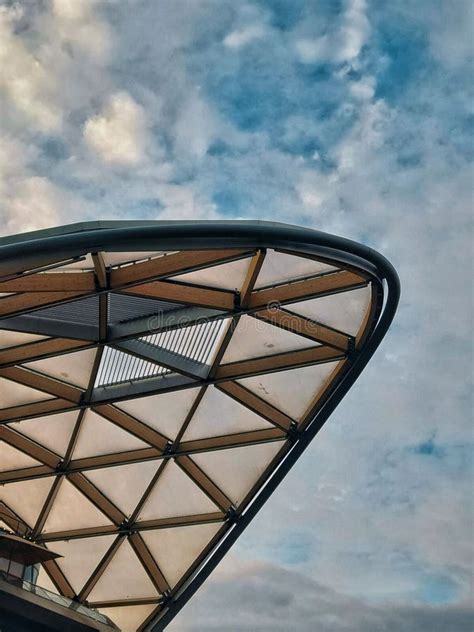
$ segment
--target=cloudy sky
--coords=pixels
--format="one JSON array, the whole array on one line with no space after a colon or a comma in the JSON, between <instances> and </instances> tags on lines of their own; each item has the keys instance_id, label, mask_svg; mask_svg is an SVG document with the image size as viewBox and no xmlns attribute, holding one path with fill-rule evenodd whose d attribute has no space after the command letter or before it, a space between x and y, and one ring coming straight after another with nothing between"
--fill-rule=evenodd
<instances>
[{"instance_id":1,"label":"cloudy sky","mask_svg":"<svg viewBox=\"0 0 474 632\"><path fill-rule=\"evenodd\" d=\"M473 558L471 379L472 284L471 280L473 112L472 76L473 2L469 0L0 0L0 234L8 234L90 219L268 219L304 225L361 241L385 253L401 274L403 297L395 323L370 365L307 452L212 577L170 627L171 632L343 632L442 632L468 632L472 618L469 583Z\"/></svg>"}]
</instances>

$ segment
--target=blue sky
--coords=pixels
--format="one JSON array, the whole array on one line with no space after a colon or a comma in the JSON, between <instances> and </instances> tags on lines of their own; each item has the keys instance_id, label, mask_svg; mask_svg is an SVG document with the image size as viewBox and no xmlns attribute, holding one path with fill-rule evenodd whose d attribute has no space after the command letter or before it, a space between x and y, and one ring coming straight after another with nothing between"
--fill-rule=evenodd
<instances>
[{"instance_id":1,"label":"blue sky","mask_svg":"<svg viewBox=\"0 0 474 632\"><path fill-rule=\"evenodd\" d=\"M327 630L468 630L472 545L472 289L471 281L473 113L472 74L473 4L468 0L232 0L27 0L0 2L0 233L8 234L87 219L182 219L258 218L301 224L361 241L383 252L400 271L403 293L397 320L370 365L294 470L216 572L171 627L172 632ZM240 602L240 617L230 603L230 594Z\"/></svg>"}]
</instances>

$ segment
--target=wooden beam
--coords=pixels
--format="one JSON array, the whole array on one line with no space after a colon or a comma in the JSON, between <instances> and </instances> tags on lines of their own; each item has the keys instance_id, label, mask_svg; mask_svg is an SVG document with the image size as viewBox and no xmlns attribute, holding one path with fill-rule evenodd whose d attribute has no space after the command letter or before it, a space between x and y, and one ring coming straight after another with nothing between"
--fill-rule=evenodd
<instances>
[{"instance_id":1,"label":"wooden beam","mask_svg":"<svg viewBox=\"0 0 474 632\"><path fill-rule=\"evenodd\" d=\"M283 304L335 293L342 291L346 291L367 285L367 280L361 276L352 272L343 271L323 275L310 279L286 284L253 292L251 296L249 304L250 308L266 307L273 304Z\"/></svg>"},{"instance_id":2,"label":"wooden beam","mask_svg":"<svg viewBox=\"0 0 474 632\"><path fill-rule=\"evenodd\" d=\"M233 310L235 302L235 294L230 291L204 288L167 281L152 281L147 283L123 289L122 293L167 301L175 303L197 306L227 311Z\"/></svg>"},{"instance_id":3,"label":"wooden beam","mask_svg":"<svg viewBox=\"0 0 474 632\"><path fill-rule=\"evenodd\" d=\"M56 560L47 560L49 561L42 562L42 564L53 583L61 594L66 597L70 599L74 599L76 595L74 590L57 563Z\"/></svg>"},{"instance_id":4,"label":"wooden beam","mask_svg":"<svg viewBox=\"0 0 474 632\"><path fill-rule=\"evenodd\" d=\"M181 468L195 483L223 512L227 512L231 508L232 503L222 491L217 486L198 466L189 456L182 456L175 459L175 461Z\"/></svg>"},{"instance_id":5,"label":"wooden beam","mask_svg":"<svg viewBox=\"0 0 474 632\"><path fill-rule=\"evenodd\" d=\"M68 480L95 506L106 516L117 525L120 525L126 518L125 514L118 508L88 479L81 472L68 474Z\"/></svg>"},{"instance_id":6,"label":"wooden beam","mask_svg":"<svg viewBox=\"0 0 474 632\"><path fill-rule=\"evenodd\" d=\"M107 270L102 252L96 252L92 254L92 261L93 259L95 278L97 279L97 283L98 287L102 289L106 289L108 284L107 281Z\"/></svg>"},{"instance_id":7,"label":"wooden beam","mask_svg":"<svg viewBox=\"0 0 474 632\"><path fill-rule=\"evenodd\" d=\"M94 406L92 410L111 422L154 447L161 451L165 449L168 443L168 439L152 428L130 415L111 405L104 405Z\"/></svg>"},{"instance_id":8,"label":"wooden beam","mask_svg":"<svg viewBox=\"0 0 474 632\"><path fill-rule=\"evenodd\" d=\"M79 291L58 292L51 291L47 292L27 292L0 298L0 317L11 316L17 315L44 307L86 296L91 294L91 292Z\"/></svg>"},{"instance_id":9,"label":"wooden beam","mask_svg":"<svg viewBox=\"0 0 474 632\"><path fill-rule=\"evenodd\" d=\"M163 593L168 592L171 588L168 583L158 565L150 552L143 539L139 533L133 533L128 538L129 542L138 558L153 584L159 593Z\"/></svg>"},{"instance_id":10,"label":"wooden beam","mask_svg":"<svg viewBox=\"0 0 474 632\"><path fill-rule=\"evenodd\" d=\"M62 476L57 476L54 480L50 489L47 497L38 516L37 520L33 529L32 536L35 540L38 535L43 529L51 510L58 493L60 487L64 477Z\"/></svg>"},{"instance_id":11,"label":"wooden beam","mask_svg":"<svg viewBox=\"0 0 474 632\"><path fill-rule=\"evenodd\" d=\"M55 453L9 427L2 425L0 428L0 439L43 464L51 468L56 468L61 459L60 456Z\"/></svg>"},{"instance_id":12,"label":"wooden beam","mask_svg":"<svg viewBox=\"0 0 474 632\"><path fill-rule=\"evenodd\" d=\"M88 606L95 609L120 608L124 607L133 606L137 606L159 604L162 600L162 596L158 596L153 598L144 598L126 599L106 601L100 601L88 602Z\"/></svg>"},{"instance_id":13,"label":"wooden beam","mask_svg":"<svg viewBox=\"0 0 474 632\"><path fill-rule=\"evenodd\" d=\"M11 482L18 482L23 480L27 480L39 478L43 478L49 475L54 475L55 471L51 468L44 465L25 468L15 470L11 470L0 472L0 484Z\"/></svg>"},{"instance_id":14,"label":"wooden beam","mask_svg":"<svg viewBox=\"0 0 474 632\"><path fill-rule=\"evenodd\" d=\"M257 444L286 438L286 433L279 428L264 429L210 438L194 440L181 443L178 450L177 454L188 454L214 450Z\"/></svg>"},{"instance_id":15,"label":"wooden beam","mask_svg":"<svg viewBox=\"0 0 474 632\"><path fill-rule=\"evenodd\" d=\"M251 258L250 266L240 292L240 306L243 308L247 307L259 273L263 264L266 254L266 250L260 250Z\"/></svg>"},{"instance_id":16,"label":"wooden beam","mask_svg":"<svg viewBox=\"0 0 474 632\"><path fill-rule=\"evenodd\" d=\"M139 263L114 269L110 273L110 288L116 289L129 284L140 283L147 280L163 278L234 260L250 254L249 250L229 249L214 250L189 250L167 255Z\"/></svg>"},{"instance_id":17,"label":"wooden beam","mask_svg":"<svg viewBox=\"0 0 474 632\"><path fill-rule=\"evenodd\" d=\"M0 366L4 366L11 365L38 360L83 348L94 346L92 341L77 340L62 338L52 338L23 345L0 350Z\"/></svg>"},{"instance_id":18,"label":"wooden beam","mask_svg":"<svg viewBox=\"0 0 474 632\"><path fill-rule=\"evenodd\" d=\"M118 535L105 554L89 578L84 585L78 596L78 600L82 602L86 600L88 596L106 569L118 549L126 537L122 535Z\"/></svg>"},{"instance_id":19,"label":"wooden beam","mask_svg":"<svg viewBox=\"0 0 474 632\"><path fill-rule=\"evenodd\" d=\"M322 324L285 310L277 309L269 309L256 312L251 316L286 330L300 335L309 339L345 352L349 349L350 339L348 335L338 332Z\"/></svg>"},{"instance_id":20,"label":"wooden beam","mask_svg":"<svg viewBox=\"0 0 474 632\"><path fill-rule=\"evenodd\" d=\"M12 421L27 419L54 413L59 412L67 411L75 408L75 405L70 401L62 399L52 399L28 404L19 405L7 408L0 409L0 423L6 423Z\"/></svg>"},{"instance_id":21,"label":"wooden beam","mask_svg":"<svg viewBox=\"0 0 474 632\"><path fill-rule=\"evenodd\" d=\"M217 388L253 412L262 417L282 430L287 432L293 423L295 423L293 419L241 385L235 382L230 381L216 385Z\"/></svg>"},{"instance_id":22,"label":"wooden beam","mask_svg":"<svg viewBox=\"0 0 474 632\"><path fill-rule=\"evenodd\" d=\"M217 511L209 513L149 520L131 524L128 528L128 531L139 532L158 529L167 529L176 527L215 523L224 521L225 517L224 513ZM36 540L38 542L51 542L65 540L80 539L104 535L119 534L128 532L115 525L106 525L99 527L92 527L54 532L40 534Z\"/></svg>"},{"instance_id":23,"label":"wooden beam","mask_svg":"<svg viewBox=\"0 0 474 632\"><path fill-rule=\"evenodd\" d=\"M0 368L0 376L18 383L75 403L79 403L83 392L80 388L65 383L37 372L21 367L16 367Z\"/></svg>"},{"instance_id":24,"label":"wooden beam","mask_svg":"<svg viewBox=\"0 0 474 632\"><path fill-rule=\"evenodd\" d=\"M122 465L158 459L163 456L163 453L155 448L144 448L140 449L111 454L101 455L72 460L68 469L68 472L80 471L85 470L118 465Z\"/></svg>"},{"instance_id":25,"label":"wooden beam","mask_svg":"<svg viewBox=\"0 0 474 632\"><path fill-rule=\"evenodd\" d=\"M0 293L17 293L34 292L32 293L70 292L93 293L95 290L94 273L90 272L46 272L20 276L6 281L0 282Z\"/></svg>"},{"instance_id":26,"label":"wooden beam","mask_svg":"<svg viewBox=\"0 0 474 632\"><path fill-rule=\"evenodd\" d=\"M240 361L221 365L218 370L216 376L217 380L230 379L237 379L249 376L267 373L275 371L305 366L315 364L335 361L340 359L345 356L343 352L326 346L320 346L312 348L289 352L247 360Z\"/></svg>"}]
</instances>

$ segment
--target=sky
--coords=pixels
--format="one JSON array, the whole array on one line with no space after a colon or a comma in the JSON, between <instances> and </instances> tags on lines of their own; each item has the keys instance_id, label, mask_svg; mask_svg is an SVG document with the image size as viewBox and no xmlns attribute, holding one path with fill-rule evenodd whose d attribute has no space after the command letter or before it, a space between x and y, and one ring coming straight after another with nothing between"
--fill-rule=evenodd
<instances>
[{"instance_id":1,"label":"sky","mask_svg":"<svg viewBox=\"0 0 474 632\"><path fill-rule=\"evenodd\" d=\"M7 235L71 222L101 219L263 219L303 225L360 241L382 252L398 268L403 295L394 324L368 367L293 470L208 581L169 627L170 632L396 632L467 632L472 626L473 501L472 494L472 208L474 3L466 0L25 0L0 0L0 234Z\"/></svg>"}]
</instances>

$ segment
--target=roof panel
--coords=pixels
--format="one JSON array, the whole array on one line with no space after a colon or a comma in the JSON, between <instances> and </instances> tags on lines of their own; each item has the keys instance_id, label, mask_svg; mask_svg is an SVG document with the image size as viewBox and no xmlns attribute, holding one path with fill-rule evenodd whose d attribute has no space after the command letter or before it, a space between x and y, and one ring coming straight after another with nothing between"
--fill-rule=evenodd
<instances>
[{"instance_id":1,"label":"roof panel","mask_svg":"<svg viewBox=\"0 0 474 632\"><path fill-rule=\"evenodd\" d=\"M29 533L64 554L55 571L67 595L68 579L81 600L97 604L126 629L134 630L157 607L160 632L198 585L203 569L191 577L191 571L217 533L219 539L206 564L213 568L241 530L256 512L246 511L249 503L259 508L268 494L260 486L271 476L281 480L325 418L324 393L336 384L335 398L340 399L360 372L359 350L372 354L391 320L399 296L396 276L388 263L370 249L313 231L262 222L202 223L125 223L95 222L0 240L0 295L6 294L0 312L10 330L0 329L0 350L53 336L48 343L30 348L26 370L19 364L22 352L1 352L5 368L0 369L0 424L5 423L13 446L0 442L0 501L9 527L16 512L22 522L15 530ZM69 337L95 346L91 349L61 354ZM309 410L319 423L301 425L297 434L294 420L310 421ZM190 589L180 595L176 587L181 579L190 581ZM171 599L160 611L160 594L169 588ZM56 256L60 244L62 260L55 269ZM92 240L89 252L85 245L85 234Z\"/></svg>"}]
</instances>

